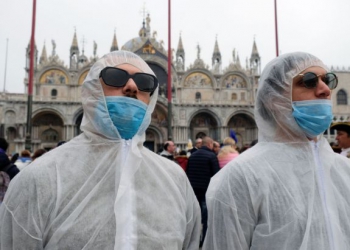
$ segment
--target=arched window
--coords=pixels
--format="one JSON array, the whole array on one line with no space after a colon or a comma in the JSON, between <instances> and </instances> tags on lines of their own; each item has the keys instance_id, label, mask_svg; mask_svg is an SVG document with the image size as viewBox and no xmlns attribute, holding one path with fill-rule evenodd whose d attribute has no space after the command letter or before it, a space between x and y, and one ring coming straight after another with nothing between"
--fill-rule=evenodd
<instances>
[{"instance_id":1,"label":"arched window","mask_svg":"<svg viewBox=\"0 0 350 250\"><path fill-rule=\"evenodd\" d=\"M201 93L200 92L196 92L195 97L196 101L199 102L201 101Z\"/></svg>"},{"instance_id":2,"label":"arched window","mask_svg":"<svg viewBox=\"0 0 350 250\"><path fill-rule=\"evenodd\" d=\"M337 94L337 105L347 105L347 93L342 89L338 91Z\"/></svg>"},{"instance_id":3,"label":"arched window","mask_svg":"<svg viewBox=\"0 0 350 250\"><path fill-rule=\"evenodd\" d=\"M57 90L56 89L52 89L51 92L51 97L57 97Z\"/></svg>"}]
</instances>

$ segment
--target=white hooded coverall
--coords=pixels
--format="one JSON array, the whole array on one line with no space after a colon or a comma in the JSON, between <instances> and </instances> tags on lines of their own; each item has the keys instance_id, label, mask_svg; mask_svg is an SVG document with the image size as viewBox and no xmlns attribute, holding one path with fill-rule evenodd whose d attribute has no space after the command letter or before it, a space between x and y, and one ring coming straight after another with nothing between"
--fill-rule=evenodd
<instances>
[{"instance_id":1,"label":"white hooded coverall","mask_svg":"<svg viewBox=\"0 0 350 250\"><path fill-rule=\"evenodd\" d=\"M318 66L327 70L324 64L318 59L310 54L298 52L280 56L268 64L262 73L258 89L255 110L255 117L259 131L258 144L243 153L232 161L216 175L212 179L206 195L208 210L208 228L203 249L212 250L260 249L265 250L350 250L350 161L344 157L334 153L326 139L320 134L317 143L309 141L292 116L292 81L295 76L311 66Z\"/></svg>"},{"instance_id":2,"label":"white hooded coverall","mask_svg":"<svg viewBox=\"0 0 350 250\"><path fill-rule=\"evenodd\" d=\"M108 66L115 66L126 63L135 66L145 73L154 74L147 64L139 57L132 53L124 51L114 51L99 59L91 68L82 86L82 96L84 113L81 126L83 133L61 146L47 153L25 168L11 183L3 203L0 207L0 249L44 249L95 250L100 249L131 250L198 249L200 230L200 212L198 203L184 171L176 164L152 152L143 146L145 132L151 121L151 115L157 102L158 88L153 93L143 121L136 135L130 140L122 140L109 115L99 77L100 70Z\"/></svg>"}]
</instances>

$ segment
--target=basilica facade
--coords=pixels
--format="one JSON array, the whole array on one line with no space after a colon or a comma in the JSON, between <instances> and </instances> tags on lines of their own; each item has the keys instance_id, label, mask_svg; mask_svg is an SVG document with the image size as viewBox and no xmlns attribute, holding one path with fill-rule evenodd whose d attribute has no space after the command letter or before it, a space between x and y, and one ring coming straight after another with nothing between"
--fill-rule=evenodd
<instances>
[{"instance_id":1,"label":"basilica facade","mask_svg":"<svg viewBox=\"0 0 350 250\"><path fill-rule=\"evenodd\" d=\"M201 47L197 46L197 57L194 62L186 63L186 53L180 35L177 50L173 49L171 60L172 64L171 77L172 107L169 115L168 111L167 90L168 66L168 54L161 39L158 41L156 31L151 32L149 15L144 21L136 37L131 39L119 48L116 34L114 34L110 51L119 50L127 50L135 53L145 60L155 73L159 81L159 95L157 104L152 116L152 121L146 132L146 139L145 146L156 152L168 138L168 115L171 116L171 123L172 139L179 148L185 149L189 140L208 135L220 142L230 134L230 130L234 130L237 136L239 147L249 144L252 140L257 139L258 132L253 113L256 92L261 71L261 61L255 41L252 41L252 50L250 58L246 60L243 67L237 52L233 51L230 65L222 65L222 58L217 39L214 45L211 64L206 64L201 57ZM56 53L54 41L52 52L48 55L45 45L40 53L35 46L35 67L34 74L31 143L32 151L41 148L49 149L54 148L59 141L68 141L80 133L80 125L83 114L81 103L81 86L90 68L98 59L96 55L97 44L94 43L94 54L88 58L78 46L76 33L74 33L70 51L69 66L66 66ZM27 118L27 94L0 93L0 137L6 138L10 144L9 153L18 152L25 148L25 142ZM350 120L350 114L349 99L347 94L350 90L350 69L333 69L339 78L339 87L332 93L334 114L334 121ZM27 59L24 83L27 91L28 87L29 58L30 50L28 44L26 57ZM327 130L326 135L330 142L334 139L334 131Z\"/></svg>"}]
</instances>

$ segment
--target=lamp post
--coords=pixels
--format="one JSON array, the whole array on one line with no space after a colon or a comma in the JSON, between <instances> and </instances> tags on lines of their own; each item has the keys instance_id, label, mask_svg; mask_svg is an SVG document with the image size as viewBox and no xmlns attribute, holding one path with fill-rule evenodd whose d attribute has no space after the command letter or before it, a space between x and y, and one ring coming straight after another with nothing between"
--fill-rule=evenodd
<instances>
[{"instance_id":1,"label":"lamp post","mask_svg":"<svg viewBox=\"0 0 350 250\"><path fill-rule=\"evenodd\" d=\"M172 93L171 74L172 52L171 47L171 0L168 0L168 70L167 89L168 109L168 140L172 140L172 106L171 102L172 98Z\"/></svg>"},{"instance_id":2,"label":"lamp post","mask_svg":"<svg viewBox=\"0 0 350 250\"><path fill-rule=\"evenodd\" d=\"M25 147L26 149L31 151L31 137L32 123L31 119L32 113L33 93L33 85L34 65L34 59L35 41L34 36L35 38L35 30L36 10L36 0L33 0L33 4L32 25L31 37L30 46L30 57L29 76L28 91L27 112L27 123L26 130Z\"/></svg>"}]
</instances>

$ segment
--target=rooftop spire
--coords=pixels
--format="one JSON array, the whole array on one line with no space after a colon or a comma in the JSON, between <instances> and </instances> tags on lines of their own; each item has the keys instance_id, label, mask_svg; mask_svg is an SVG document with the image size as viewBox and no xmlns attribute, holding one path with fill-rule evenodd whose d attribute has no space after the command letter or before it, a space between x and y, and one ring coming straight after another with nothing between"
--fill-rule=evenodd
<instances>
[{"instance_id":1,"label":"rooftop spire","mask_svg":"<svg viewBox=\"0 0 350 250\"><path fill-rule=\"evenodd\" d=\"M255 38L254 39L253 45L252 52L251 56L259 56L259 53L256 45Z\"/></svg>"},{"instance_id":2,"label":"rooftop spire","mask_svg":"<svg viewBox=\"0 0 350 250\"><path fill-rule=\"evenodd\" d=\"M42 53L40 57L39 63L41 64L46 62L47 60L47 55L45 43L44 41L44 47L43 45Z\"/></svg>"},{"instance_id":3,"label":"rooftop spire","mask_svg":"<svg viewBox=\"0 0 350 250\"><path fill-rule=\"evenodd\" d=\"M216 36L215 42L214 49L212 57L212 62L213 70L215 73L219 73L220 72L222 57L221 59L221 55L218 44L217 35Z\"/></svg>"},{"instance_id":4,"label":"rooftop spire","mask_svg":"<svg viewBox=\"0 0 350 250\"><path fill-rule=\"evenodd\" d=\"M182 41L182 37L180 32L180 34L179 41L176 53L176 70L179 71L184 71L185 67L185 53Z\"/></svg>"},{"instance_id":5,"label":"rooftop spire","mask_svg":"<svg viewBox=\"0 0 350 250\"><path fill-rule=\"evenodd\" d=\"M79 49L77 38L76 31L76 29L75 29L72 43L71 48L72 49Z\"/></svg>"},{"instance_id":6,"label":"rooftop spire","mask_svg":"<svg viewBox=\"0 0 350 250\"><path fill-rule=\"evenodd\" d=\"M254 36L253 49L252 47L252 52L250 60L250 67L254 75L260 75L261 71L261 62L255 39L255 37Z\"/></svg>"},{"instance_id":7,"label":"rooftop spire","mask_svg":"<svg viewBox=\"0 0 350 250\"><path fill-rule=\"evenodd\" d=\"M182 37L180 32L180 35L178 45L177 51L180 52L180 51L184 51L182 40Z\"/></svg>"},{"instance_id":8,"label":"rooftop spire","mask_svg":"<svg viewBox=\"0 0 350 250\"><path fill-rule=\"evenodd\" d=\"M114 31L114 34L111 48L110 49L111 52L117 50L119 50L116 36L116 28Z\"/></svg>"},{"instance_id":9,"label":"rooftop spire","mask_svg":"<svg viewBox=\"0 0 350 250\"><path fill-rule=\"evenodd\" d=\"M238 67L242 67L241 66L239 55L237 51L236 63Z\"/></svg>"},{"instance_id":10,"label":"rooftop spire","mask_svg":"<svg viewBox=\"0 0 350 250\"><path fill-rule=\"evenodd\" d=\"M218 44L217 36L216 35L215 45L214 46L214 50L213 54L220 54L220 52Z\"/></svg>"}]
</instances>

